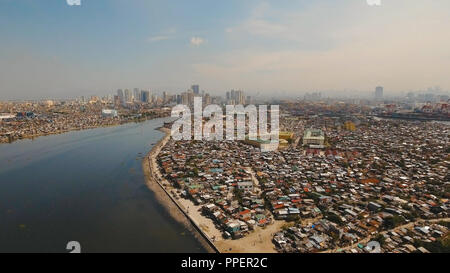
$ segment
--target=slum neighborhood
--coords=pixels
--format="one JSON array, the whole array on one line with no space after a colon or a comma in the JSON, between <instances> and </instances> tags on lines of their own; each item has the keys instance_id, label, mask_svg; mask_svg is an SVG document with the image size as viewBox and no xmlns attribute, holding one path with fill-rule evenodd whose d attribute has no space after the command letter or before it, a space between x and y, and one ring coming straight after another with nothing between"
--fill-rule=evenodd
<instances>
[{"instance_id":1,"label":"slum neighborhood","mask_svg":"<svg viewBox=\"0 0 450 273\"><path fill-rule=\"evenodd\" d=\"M6 143L25 138L33 138L45 135L62 133L70 131L87 129L99 127L119 125L124 123L152 118L168 116L168 110L158 109L128 108L118 107L109 102L96 99L89 102L69 101L18 102L0 103L0 143Z\"/></svg>"},{"instance_id":2,"label":"slum neighborhood","mask_svg":"<svg viewBox=\"0 0 450 273\"><path fill-rule=\"evenodd\" d=\"M204 217L210 218L223 233L224 238L237 239L245 236L257 226L269 225L275 220L283 220L294 225L273 236L274 247L281 252L315 252L347 247L403 225L413 224L419 220L447 219L449 211L449 170L450 164L448 138L450 126L441 123L394 120L383 120L366 115L358 115L333 117L316 115L306 117L287 114L280 119L280 129L293 132L280 134L287 137L288 145L272 152L264 152L256 145L250 145L245 141L169 141L159 155L158 160L162 174L178 189L179 197L188 199L200 206ZM390 251L401 251L412 248L396 241L394 236L388 233L387 243L384 248ZM447 230L439 226L428 226L435 239L437 234L448 236ZM305 220L310 220L313 224L301 225ZM407 233L401 230L397 234ZM423 246L419 251L427 248Z\"/></svg>"}]
</instances>

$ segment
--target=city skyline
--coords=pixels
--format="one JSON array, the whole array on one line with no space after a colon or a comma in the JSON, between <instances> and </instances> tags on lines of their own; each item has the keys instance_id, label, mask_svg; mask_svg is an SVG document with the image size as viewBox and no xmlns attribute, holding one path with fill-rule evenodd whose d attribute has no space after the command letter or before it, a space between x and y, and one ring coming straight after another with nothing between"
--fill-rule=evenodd
<instances>
[{"instance_id":1,"label":"city skyline","mask_svg":"<svg viewBox=\"0 0 450 273\"><path fill-rule=\"evenodd\" d=\"M0 35L4 41L0 47L0 100L55 98L62 98L114 93L117 88L138 86L157 92L180 93L193 84L200 83L201 89L212 94L221 94L232 89L241 89L250 94L259 94L270 97L272 92L286 96L301 96L308 92L330 90L338 95L365 92L370 95L376 86L385 86L385 95L405 93L412 90L425 90L431 86L439 86L444 91L450 89L450 79L445 75L450 67L449 38L445 31L450 25L448 1L440 0L431 2L422 0L383 2L381 6L369 6L364 0L351 0L344 3L332 1L290 1L286 3L271 1L232 1L213 3L206 1L168 3L161 1L82 1L81 6L70 6L63 0L43 3L28 1L3 1L0 5L0 22L9 27L0 30Z\"/></svg>"}]
</instances>

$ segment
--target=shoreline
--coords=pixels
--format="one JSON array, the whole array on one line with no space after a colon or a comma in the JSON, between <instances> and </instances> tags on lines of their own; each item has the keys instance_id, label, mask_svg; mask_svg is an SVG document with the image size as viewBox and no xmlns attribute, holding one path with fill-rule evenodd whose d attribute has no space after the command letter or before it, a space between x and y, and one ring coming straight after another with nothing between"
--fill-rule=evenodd
<instances>
[{"instance_id":1,"label":"shoreline","mask_svg":"<svg viewBox=\"0 0 450 273\"><path fill-rule=\"evenodd\" d=\"M218 253L219 251L209 238L188 214L184 207L176 201L160 182L161 176L156 160L160 151L165 145L170 138L170 130L161 126L158 130L165 133L164 137L155 144L142 161L142 166L145 178L145 182L149 190L153 192L157 200L166 210L174 220L184 225L194 236L200 243L208 253Z\"/></svg>"},{"instance_id":2,"label":"shoreline","mask_svg":"<svg viewBox=\"0 0 450 273\"><path fill-rule=\"evenodd\" d=\"M28 135L13 139L13 141L9 142L10 141L0 142L0 144L12 144L18 141L25 140L33 140L44 136L48 136L64 134L71 132L81 131L102 128L115 127L127 124L128 123L121 123L117 124L106 125L94 126L89 126L82 128L72 128L70 129L51 132L32 135Z\"/></svg>"},{"instance_id":3,"label":"shoreline","mask_svg":"<svg viewBox=\"0 0 450 273\"><path fill-rule=\"evenodd\" d=\"M186 226L205 248L208 252L215 253L277 253L276 249L272 242L272 237L275 232L279 231L286 222L284 221L276 220L271 224L264 228L258 227L245 237L235 240L223 239L221 231L217 229L213 221L206 217L202 216L199 210L201 206L195 206L192 201L181 198L177 199L169 192L174 189L167 180L162 177L157 162L157 156L170 138L170 130L161 126L158 130L166 134L150 151L143 160L142 164L147 186L155 195L157 199L163 206L171 216L172 218Z\"/></svg>"},{"instance_id":4,"label":"shoreline","mask_svg":"<svg viewBox=\"0 0 450 273\"><path fill-rule=\"evenodd\" d=\"M42 133L30 135L26 135L16 138L14 138L11 142L9 141L2 141L1 137L0 139L0 144L12 144L18 141L25 140L32 140L45 136L58 135L67 133L72 132L89 130L101 128L117 127L120 126L135 122L136 123L138 123L165 117L151 117L153 118L138 120L134 120L124 121L114 124L107 124L95 126L91 126L81 127L82 128L75 127L63 130L55 131L46 133Z\"/></svg>"}]
</instances>

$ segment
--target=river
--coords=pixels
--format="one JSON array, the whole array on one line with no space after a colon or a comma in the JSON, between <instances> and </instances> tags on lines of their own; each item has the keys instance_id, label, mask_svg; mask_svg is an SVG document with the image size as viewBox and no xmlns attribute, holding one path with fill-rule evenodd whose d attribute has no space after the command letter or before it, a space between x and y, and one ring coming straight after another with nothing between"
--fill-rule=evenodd
<instances>
[{"instance_id":1,"label":"river","mask_svg":"<svg viewBox=\"0 0 450 273\"><path fill-rule=\"evenodd\" d=\"M163 124L164 119L157 119L139 123L131 123L115 127L100 128L42 137L31 140L20 140L10 144L0 144L0 252L68 252L65 245L70 241L79 241L82 252L204 252L206 251L188 230L170 217L146 186L142 169L142 159L156 142L163 137L163 133L155 129Z\"/></svg>"}]
</instances>

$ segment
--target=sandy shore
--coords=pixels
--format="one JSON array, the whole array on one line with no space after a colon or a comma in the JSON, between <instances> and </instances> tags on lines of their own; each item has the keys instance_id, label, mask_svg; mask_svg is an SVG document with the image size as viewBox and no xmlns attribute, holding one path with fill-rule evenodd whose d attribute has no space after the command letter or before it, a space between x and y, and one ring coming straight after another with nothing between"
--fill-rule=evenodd
<instances>
[{"instance_id":1,"label":"sandy shore","mask_svg":"<svg viewBox=\"0 0 450 273\"><path fill-rule=\"evenodd\" d=\"M174 189L166 179L162 177L157 164L157 157L160 151L170 138L170 130L166 128L159 129L166 134L152 149L143 161L143 168L146 179L146 183L150 190L154 192L157 199L167 210L173 218L187 227L209 252L232 253L275 253L277 252L272 241L273 234L279 231L286 221L275 221L271 224L263 228L257 227L248 235L243 238L237 240L223 239L222 233L215 225L212 220L200 214L200 210L201 206L197 206L190 200L175 197L171 193Z\"/></svg>"},{"instance_id":2,"label":"sandy shore","mask_svg":"<svg viewBox=\"0 0 450 273\"><path fill-rule=\"evenodd\" d=\"M149 153L143 160L142 166L146 180L146 184L151 191L154 192L155 196L171 216L174 219L185 226L196 238L208 252L215 253L215 250L193 225L190 219L182 212L183 206L182 208L178 202L178 207L175 200L170 196L169 192L170 188L164 189L170 184L165 179L163 180L158 168L157 165L156 159L161 149L167 142L170 138L170 131L165 128L159 129L166 134L152 149Z\"/></svg>"},{"instance_id":3,"label":"sandy shore","mask_svg":"<svg viewBox=\"0 0 450 273\"><path fill-rule=\"evenodd\" d=\"M222 240L217 242L216 246L220 249L221 253L277 253L275 246L272 241L273 234L281 230L282 227L285 223L285 221L279 221L275 220L273 223L263 228L259 227L255 227L255 230L248 235L240 239L236 240Z\"/></svg>"}]
</instances>

